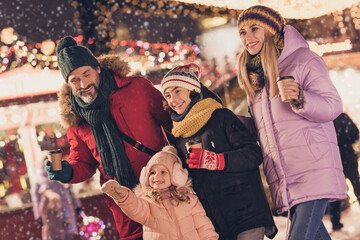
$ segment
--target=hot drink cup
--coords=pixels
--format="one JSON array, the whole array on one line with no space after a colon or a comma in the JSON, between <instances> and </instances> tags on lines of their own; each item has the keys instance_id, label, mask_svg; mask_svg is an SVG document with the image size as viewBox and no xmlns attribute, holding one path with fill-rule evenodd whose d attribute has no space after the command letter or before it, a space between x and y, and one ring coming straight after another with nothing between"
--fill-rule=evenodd
<instances>
[{"instance_id":1,"label":"hot drink cup","mask_svg":"<svg viewBox=\"0 0 360 240\"><path fill-rule=\"evenodd\" d=\"M61 149L58 149L54 150L50 150L48 153L48 158L51 163L52 169L53 171L57 171L62 170L62 164L61 166L62 156L62 151Z\"/></svg>"},{"instance_id":2,"label":"hot drink cup","mask_svg":"<svg viewBox=\"0 0 360 240\"><path fill-rule=\"evenodd\" d=\"M190 153L189 149L192 148L202 148L202 144L201 140L197 139L199 140L193 140L186 142L185 146L187 150L188 153Z\"/></svg>"},{"instance_id":3,"label":"hot drink cup","mask_svg":"<svg viewBox=\"0 0 360 240\"><path fill-rule=\"evenodd\" d=\"M284 87L286 84L287 83L292 82L294 81L294 77L290 76L282 76L284 77L279 77L276 82L280 93L281 99L284 102L290 102L292 99L286 96L285 93Z\"/></svg>"}]
</instances>

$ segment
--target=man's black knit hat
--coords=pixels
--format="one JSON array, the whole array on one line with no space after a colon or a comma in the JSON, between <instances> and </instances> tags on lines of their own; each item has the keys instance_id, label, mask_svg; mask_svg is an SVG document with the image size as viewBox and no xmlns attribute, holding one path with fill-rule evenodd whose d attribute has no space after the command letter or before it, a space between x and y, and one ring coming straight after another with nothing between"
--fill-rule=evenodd
<instances>
[{"instance_id":1,"label":"man's black knit hat","mask_svg":"<svg viewBox=\"0 0 360 240\"><path fill-rule=\"evenodd\" d=\"M82 46L78 46L74 38L67 36L60 40L56 48L58 59L58 64L62 74L66 82L68 81L68 77L71 72L76 69L83 66L91 66L95 67L99 66L99 63L95 57L88 48Z\"/></svg>"}]
</instances>

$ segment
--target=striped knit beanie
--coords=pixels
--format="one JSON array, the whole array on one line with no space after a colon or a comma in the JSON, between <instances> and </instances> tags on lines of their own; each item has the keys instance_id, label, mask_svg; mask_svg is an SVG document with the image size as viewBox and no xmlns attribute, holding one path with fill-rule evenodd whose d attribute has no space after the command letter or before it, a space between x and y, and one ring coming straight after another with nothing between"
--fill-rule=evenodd
<instances>
[{"instance_id":1,"label":"striped knit beanie","mask_svg":"<svg viewBox=\"0 0 360 240\"><path fill-rule=\"evenodd\" d=\"M201 92L201 87L199 79L201 74L201 71L199 66L193 63L182 66L179 66L175 67L168 72L165 76L161 82L161 91L163 95L165 91L168 87L181 87L189 90L192 91L194 90L199 93Z\"/></svg>"},{"instance_id":2,"label":"striped knit beanie","mask_svg":"<svg viewBox=\"0 0 360 240\"><path fill-rule=\"evenodd\" d=\"M251 7L244 10L240 15L238 19L238 28L239 30L245 26L248 25L252 24L256 24L261 26L268 30L271 34L275 35L277 33L281 32L285 24L285 20L284 19L280 14L280 13L271 8L264 6L260 5L256 5Z\"/></svg>"}]
</instances>

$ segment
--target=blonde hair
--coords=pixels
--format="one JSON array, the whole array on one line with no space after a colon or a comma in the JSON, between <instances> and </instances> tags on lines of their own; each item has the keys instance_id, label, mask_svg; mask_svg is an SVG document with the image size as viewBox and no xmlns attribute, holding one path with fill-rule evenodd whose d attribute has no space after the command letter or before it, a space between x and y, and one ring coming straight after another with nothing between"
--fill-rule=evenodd
<instances>
[{"instance_id":1,"label":"blonde hair","mask_svg":"<svg viewBox=\"0 0 360 240\"><path fill-rule=\"evenodd\" d=\"M172 200L171 203L176 206L183 202L189 203L190 202L190 198L186 195L181 193L178 191L177 190L176 186L172 185L169 188L170 195L171 197L170 199ZM162 199L161 194L159 190L148 187L147 190L147 196L152 200L157 203L161 203L162 201Z\"/></svg>"},{"instance_id":2,"label":"blonde hair","mask_svg":"<svg viewBox=\"0 0 360 240\"><path fill-rule=\"evenodd\" d=\"M277 60L280 53L273 40L273 35L269 31L265 29L265 33L264 42L260 54L261 64L264 71L264 78L268 81L269 85L269 98L274 97L278 91L277 85L276 84L276 80L279 75L278 66ZM241 53L241 54L238 60L238 82L240 86L246 93L248 97L251 102L253 101L255 96L255 92L252 86L248 76L246 64L250 60L250 55L246 49Z\"/></svg>"}]
</instances>

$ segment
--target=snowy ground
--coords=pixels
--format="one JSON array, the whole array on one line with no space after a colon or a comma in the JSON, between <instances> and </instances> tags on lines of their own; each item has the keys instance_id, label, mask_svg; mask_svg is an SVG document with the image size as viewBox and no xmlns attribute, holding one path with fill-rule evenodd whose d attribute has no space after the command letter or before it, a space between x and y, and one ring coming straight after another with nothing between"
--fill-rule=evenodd
<instances>
[{"instance_id":1,"label":"snowy ground","mask_svg":"<svg viewBox=\"0 0 360 240\"><path fill-rule=\"evenodd\" d=\"M341 213L341 221L344 225L341 231L332 232L332 226L329 217L329 215L325 215L324 220L323 220L326 227L331 236L332 240L360 240L360 208L359 204L355 203ZM279 232L273 240L285 240L286 232L287 218L280 216L278 217L274 217L276 224L279 229Z\"/></svg>"}]
</instances>

